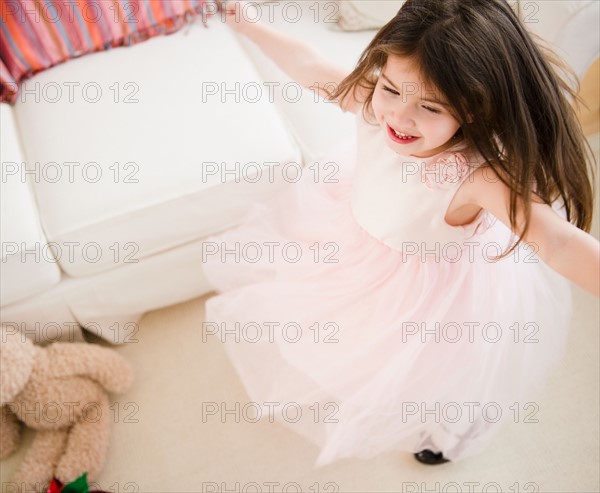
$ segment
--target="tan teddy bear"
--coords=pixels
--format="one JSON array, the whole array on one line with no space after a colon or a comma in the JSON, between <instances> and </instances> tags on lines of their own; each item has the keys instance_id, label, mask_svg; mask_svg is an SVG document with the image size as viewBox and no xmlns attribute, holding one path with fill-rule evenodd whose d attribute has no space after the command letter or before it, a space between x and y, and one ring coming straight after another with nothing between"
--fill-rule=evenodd
<instances>
[{"instance_id":1,"label":"tan teddy bear","mask_svg":"<svg viewBox=\"0 0 600 493\"><path fill-rule=\"evenodd\" d=\"M120 393L126 392L134 380L131 366L113 350L86 343L55 343L45 347L36 346L20 333L0 328L0 406L1 411L0 442L0 459L7 457L18 448L20 440L20 421L38 432L11 482L11 491L45 491L53 476L66 485L86 472L90 481L96 477L104 465L108 449L111 419L107 392Z\"/></svg>"}]
</instances>

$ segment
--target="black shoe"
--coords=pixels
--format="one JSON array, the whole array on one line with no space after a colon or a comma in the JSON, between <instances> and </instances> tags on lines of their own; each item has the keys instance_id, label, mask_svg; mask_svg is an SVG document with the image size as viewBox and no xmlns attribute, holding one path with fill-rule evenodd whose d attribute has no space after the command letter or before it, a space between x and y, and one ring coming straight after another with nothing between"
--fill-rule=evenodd
<instances>
[{"instance_id":1,"label":"black shoe","mask_svg":"<svg viewBox=\"0 0 600 493\"><path fill-rule=\"evenodd\" d=\"M444 457L442 453L435 453L430 450L426 449L414 454L415 459L420 462L424 464L431 465L436 465L445 463L450 461Z\"/></svg>"}]
</instances>

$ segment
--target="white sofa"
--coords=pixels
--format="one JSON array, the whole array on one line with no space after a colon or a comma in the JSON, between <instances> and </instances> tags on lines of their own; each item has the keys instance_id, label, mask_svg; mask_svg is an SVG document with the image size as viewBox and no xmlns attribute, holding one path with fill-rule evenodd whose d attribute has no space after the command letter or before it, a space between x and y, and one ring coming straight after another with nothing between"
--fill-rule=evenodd
<instances>
[{"instance_id":1,"label":"white sofa","mask_svg":"<svg viewBox=\"0 0 600 493\"><path fill-rule=\"evenodd\" d=\"M137 45L89 55L52 68L23 83L15 106L0 105L2 178L1 183L1 322L25 332L37 341L82 339L80 326L116 344L134 337L140 317L147 311L197 297L211 290L202 273L202 246L204 237L237 224L251 201L265 199L287 182L283 167L307 166L343 138L353 138L354 117L315 97L311 90L302 91L249 41L239 36L217 16L208 20L208 29L197 22L172 35L159 37ZM521 1L520 10L528 28L555 44L581 77L598 55L599 2L568 1ZM312 2L283 1L261 6L262 22L268 22L268 11L275 14L275 26L316 46L334 62L350 70L376 31L340 32L324 20L333 2L321 1L319 20Z\"/></svg>"}]
</instances>

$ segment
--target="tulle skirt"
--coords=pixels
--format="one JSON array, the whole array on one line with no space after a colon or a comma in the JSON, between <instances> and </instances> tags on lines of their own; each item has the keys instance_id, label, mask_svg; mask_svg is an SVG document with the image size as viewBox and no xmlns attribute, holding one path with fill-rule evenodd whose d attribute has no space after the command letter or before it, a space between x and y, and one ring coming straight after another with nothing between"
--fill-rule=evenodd
<instances>
[{"instance_id":1,"label":"tulle skirt","mask_svg":"<svg viewBox=\"0 0 600 493\"><path fill-rule=\"evenodd\" d=\"M505 422L535 422L538 409L535 399L546 374L562 356L571 316L571 284L524 247L499 262L493 260L507 245L509 230L499 222L470 240L476 244L463 251L442 247L437 251L401 252L388 247L363 229L355 220L350 205L355 155L344 146L316 165L305 168L300 180L287 186L267 202L252 206L242 225L208 239L204 259L205 272L218 294L207 301L204 331L220 339L250 398L242 406L248 420L267 419L280 423L315 443L320 449L315 468L349 457L368 459L387 451L417 452L427 448L456 461L483 451ZM330 180L331 162L337 166L334 179Z\"/></svg>"}]
</instances>

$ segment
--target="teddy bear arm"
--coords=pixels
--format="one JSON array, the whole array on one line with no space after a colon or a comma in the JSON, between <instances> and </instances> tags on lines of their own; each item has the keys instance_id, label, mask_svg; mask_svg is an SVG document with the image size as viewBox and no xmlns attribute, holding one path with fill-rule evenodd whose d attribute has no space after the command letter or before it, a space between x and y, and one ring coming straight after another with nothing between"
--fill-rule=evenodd
<instances>
[{"instance_id":1,"label":"teddy bear arm","mask_svg":"<svg viewBox=\"0 0 600 493\"><path fill-rule=\"evenodd\" d=\"M125 392L130 386L133 380L133 372L129 363L115 351L87 343L57 343L48 348L48 358L46 363L45 374L57 378L62 378L70 376L85 376L94 380L104 387L107 391L117 393Z\"/></svg>"}]
</instances>

